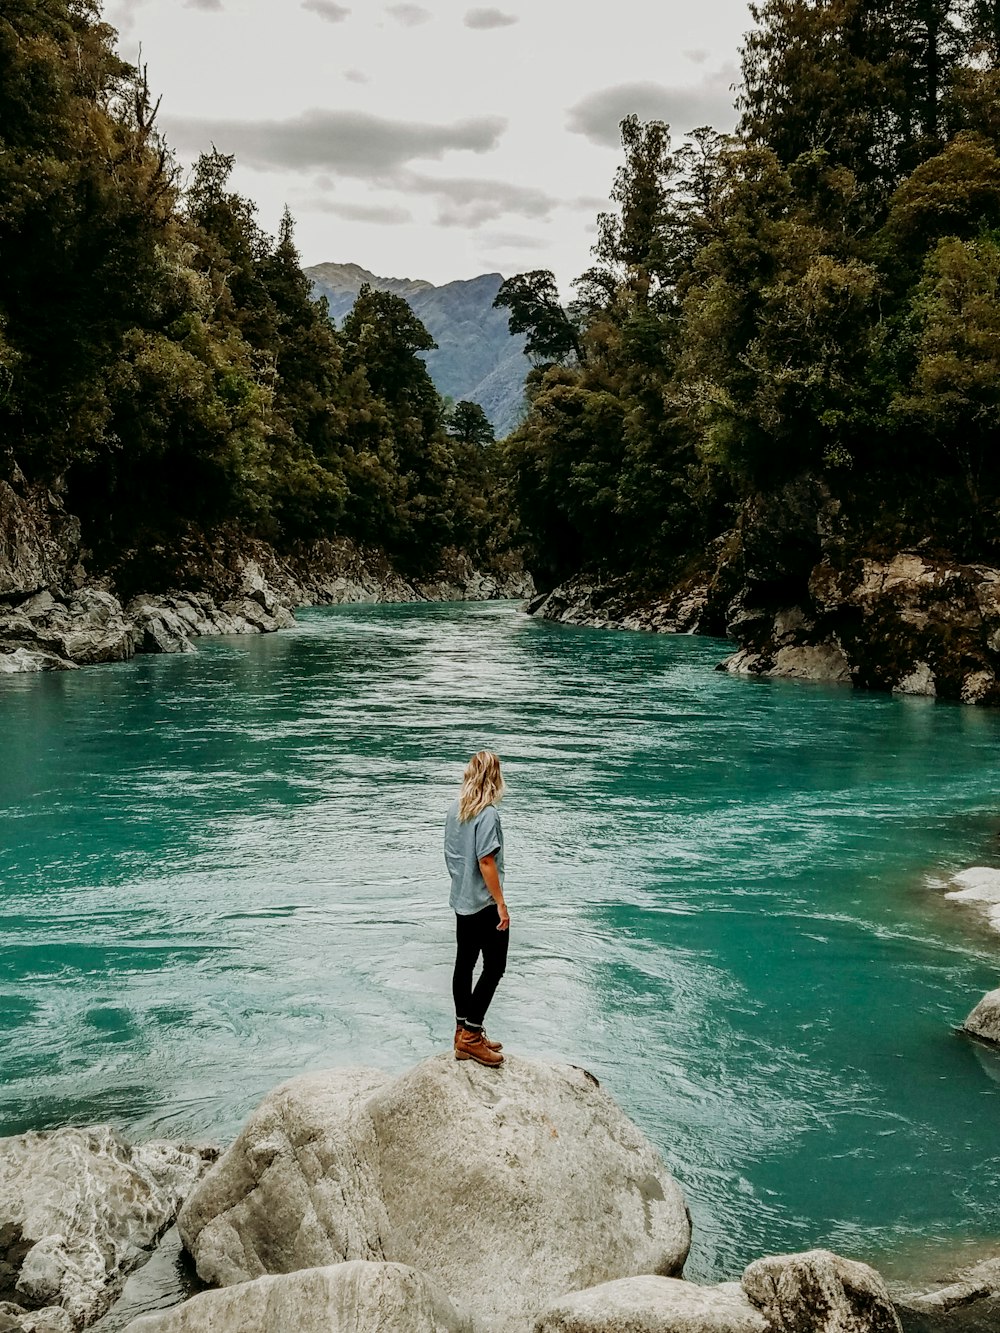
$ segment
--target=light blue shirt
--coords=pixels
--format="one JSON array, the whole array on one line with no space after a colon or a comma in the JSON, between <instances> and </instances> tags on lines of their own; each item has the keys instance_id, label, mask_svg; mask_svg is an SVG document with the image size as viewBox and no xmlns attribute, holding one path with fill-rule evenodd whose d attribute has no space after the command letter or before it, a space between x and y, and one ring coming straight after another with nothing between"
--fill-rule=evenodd
<instances>
[{"instance_id":1,"label":"light blue shirt","mask_svg":"<svg viewBox=\"0 0 1000 1333\"><path fill-rule=\"evenodd\" d=\"M498 811L492 805L485 807L475 818L463 823L459 821L457 799L448 811L445 826L444 850L446 865L451 878L450 905L458 915L469 915L481 911L495 901L487 888L478 861L489 855L495 855L501 886L503 882L503 835Z\"/></svg>"}]
</instances>

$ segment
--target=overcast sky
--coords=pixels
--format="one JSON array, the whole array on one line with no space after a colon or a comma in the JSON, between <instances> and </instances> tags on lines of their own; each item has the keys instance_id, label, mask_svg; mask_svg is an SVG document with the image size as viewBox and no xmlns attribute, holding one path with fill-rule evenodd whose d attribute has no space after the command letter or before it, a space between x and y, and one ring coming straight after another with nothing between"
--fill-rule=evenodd
<instances>
[{"instance_id":1,"label":"overcast sky","mask_svg":"<svg viewBox=\"0 0 1000 1333\"><path fill-rule=\"evenodd\" d=\"M304 263L355 262L382 276L419 277L438 283L488 272L551 267L564 286L588 265L594 227L619 161L617 122L628 112L667 119L678 136L702 123L729 130L740 38L749 21L745 0L659 0L509 0L496 7L452 0L386 4L362 0L107 0L106 17L120 30L123 55L135 60L140 44L154 91L163 96L159 122L185 167L212 144L238 157L235 187L258 203L260 223L273 233L285 202L292 208Z\"/></svg>"}]
</instances>

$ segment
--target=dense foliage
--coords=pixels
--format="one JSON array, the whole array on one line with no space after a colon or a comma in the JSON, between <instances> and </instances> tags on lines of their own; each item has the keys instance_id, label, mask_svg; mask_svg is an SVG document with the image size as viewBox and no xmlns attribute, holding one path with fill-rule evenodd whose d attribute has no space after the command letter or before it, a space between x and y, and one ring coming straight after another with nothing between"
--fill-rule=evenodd
<instances>
[{"instance_id":1,"label":"dense foliage","mask_svg":"<svg viewBox=\"0 0 1000 1333\"><path fill-rule=\"evenodd\" d=\"M382 545L407 572L430 570L447 544L477 552L487 538L489 469L480 431L445 430L444 409L418 353L434 344L404 300L365 288L340 333L310 296L287 213L275 239L258 226L253 205L228 188L234 160L216 151L203 155L186 189L159 131L144 74L120 60L95 0L4 0L0 28L0 476L19 468L32 480L65 486L68 507L83 517L87 540L107 557L128 548L166 549L186 531L209 532L228 524L283 544L336 534Z\"/></svg>"},{"instance_id":2,"label":"dense foliage","mask_svg":"<svg viewBox=\"0 0 1000 1333\"><path fill-rule=\"evenodd\" d=\"M505 446L507 467L538 573L551 582L585 565L599 570L676 577L756 499L807 475L839 501L858 535L890 545L927 539L966 558L996 557L1000 548L1000 455L1000 4L995 0L762 0L753 10L757 26L744 42L739 131L732 138L701 128L675 149L663 123L622 122L624 157L594 251L595 265L576 283L578 298L563 310L550 274L534 272L507 281L498 298L529 339L537 364L529 380L530 413Z\"/></svg>"}]
</instances>

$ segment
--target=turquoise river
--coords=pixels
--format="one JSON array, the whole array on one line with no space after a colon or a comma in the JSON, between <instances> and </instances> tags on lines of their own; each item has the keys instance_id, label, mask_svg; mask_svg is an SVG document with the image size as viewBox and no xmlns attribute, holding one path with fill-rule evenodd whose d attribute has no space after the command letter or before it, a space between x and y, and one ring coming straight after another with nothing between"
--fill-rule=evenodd
<instances>
[{"instance_id":1,"label":"turquoise river","mask_svg":"<svg viewBox=\"0 0 1000 1333\"><path fill-rule=\"evenodd\" d=\"M452 932L440 846L442 819L469 752L486 745L502 753L510 790L504 805L512 960L489 1024L514 1053L561 1058L590 1068L649 1135L686 1189L696 1226L689 1277L732 1275L759 1254L823 1244L902 1273L980 1251L1000 1235L1000 1057L955 1035L953 1027L998 979L998 939L935 884L968 864L1000 864L1000 716L986 711L809 686L735 679L713 671L727 645L707 639L572 629L533 621L506 604L316 608L279 636L201 642L197 655L139 658L126 665L0 680L1 1132L110 1120L134 1135L230 1138L266 1089L300 1071L354 1062L400 1070L450 1044Z\"/></svg>"}]
</instances>

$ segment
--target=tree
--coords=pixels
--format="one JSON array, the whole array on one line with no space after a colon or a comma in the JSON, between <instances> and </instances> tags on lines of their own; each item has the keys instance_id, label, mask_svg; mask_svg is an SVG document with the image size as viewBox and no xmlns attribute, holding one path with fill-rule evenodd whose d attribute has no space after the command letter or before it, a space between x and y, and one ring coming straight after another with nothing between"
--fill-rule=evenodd
<instances>
[{"instance_id":1,"label":"tree","mask_svg":"<svg viewBox=\"0 0 1000 1333\"><path fill-rule=\"evenodd\" d=\"M581 362L584 358L578 331L572 319L560 302L554 276L549 270L533 270L507 279L503 282L493 303L494 308L507 308L510 312L508 323L511 334L526 334L525 350L536 362L563 363L572 357Z\"/></svg>"},{"instance_id":2,"label":"tree","mask_svg":"<svg viewBox=\"0 0 1000 1333\"><path fill-rule=\"evenodd\" d=\"M477 403L463 400L455 404L446 416L445 427L450 437L464 444L483 446L492 444L496 441L493 427L481 406Z\"/></svg>"}]
</instances>

